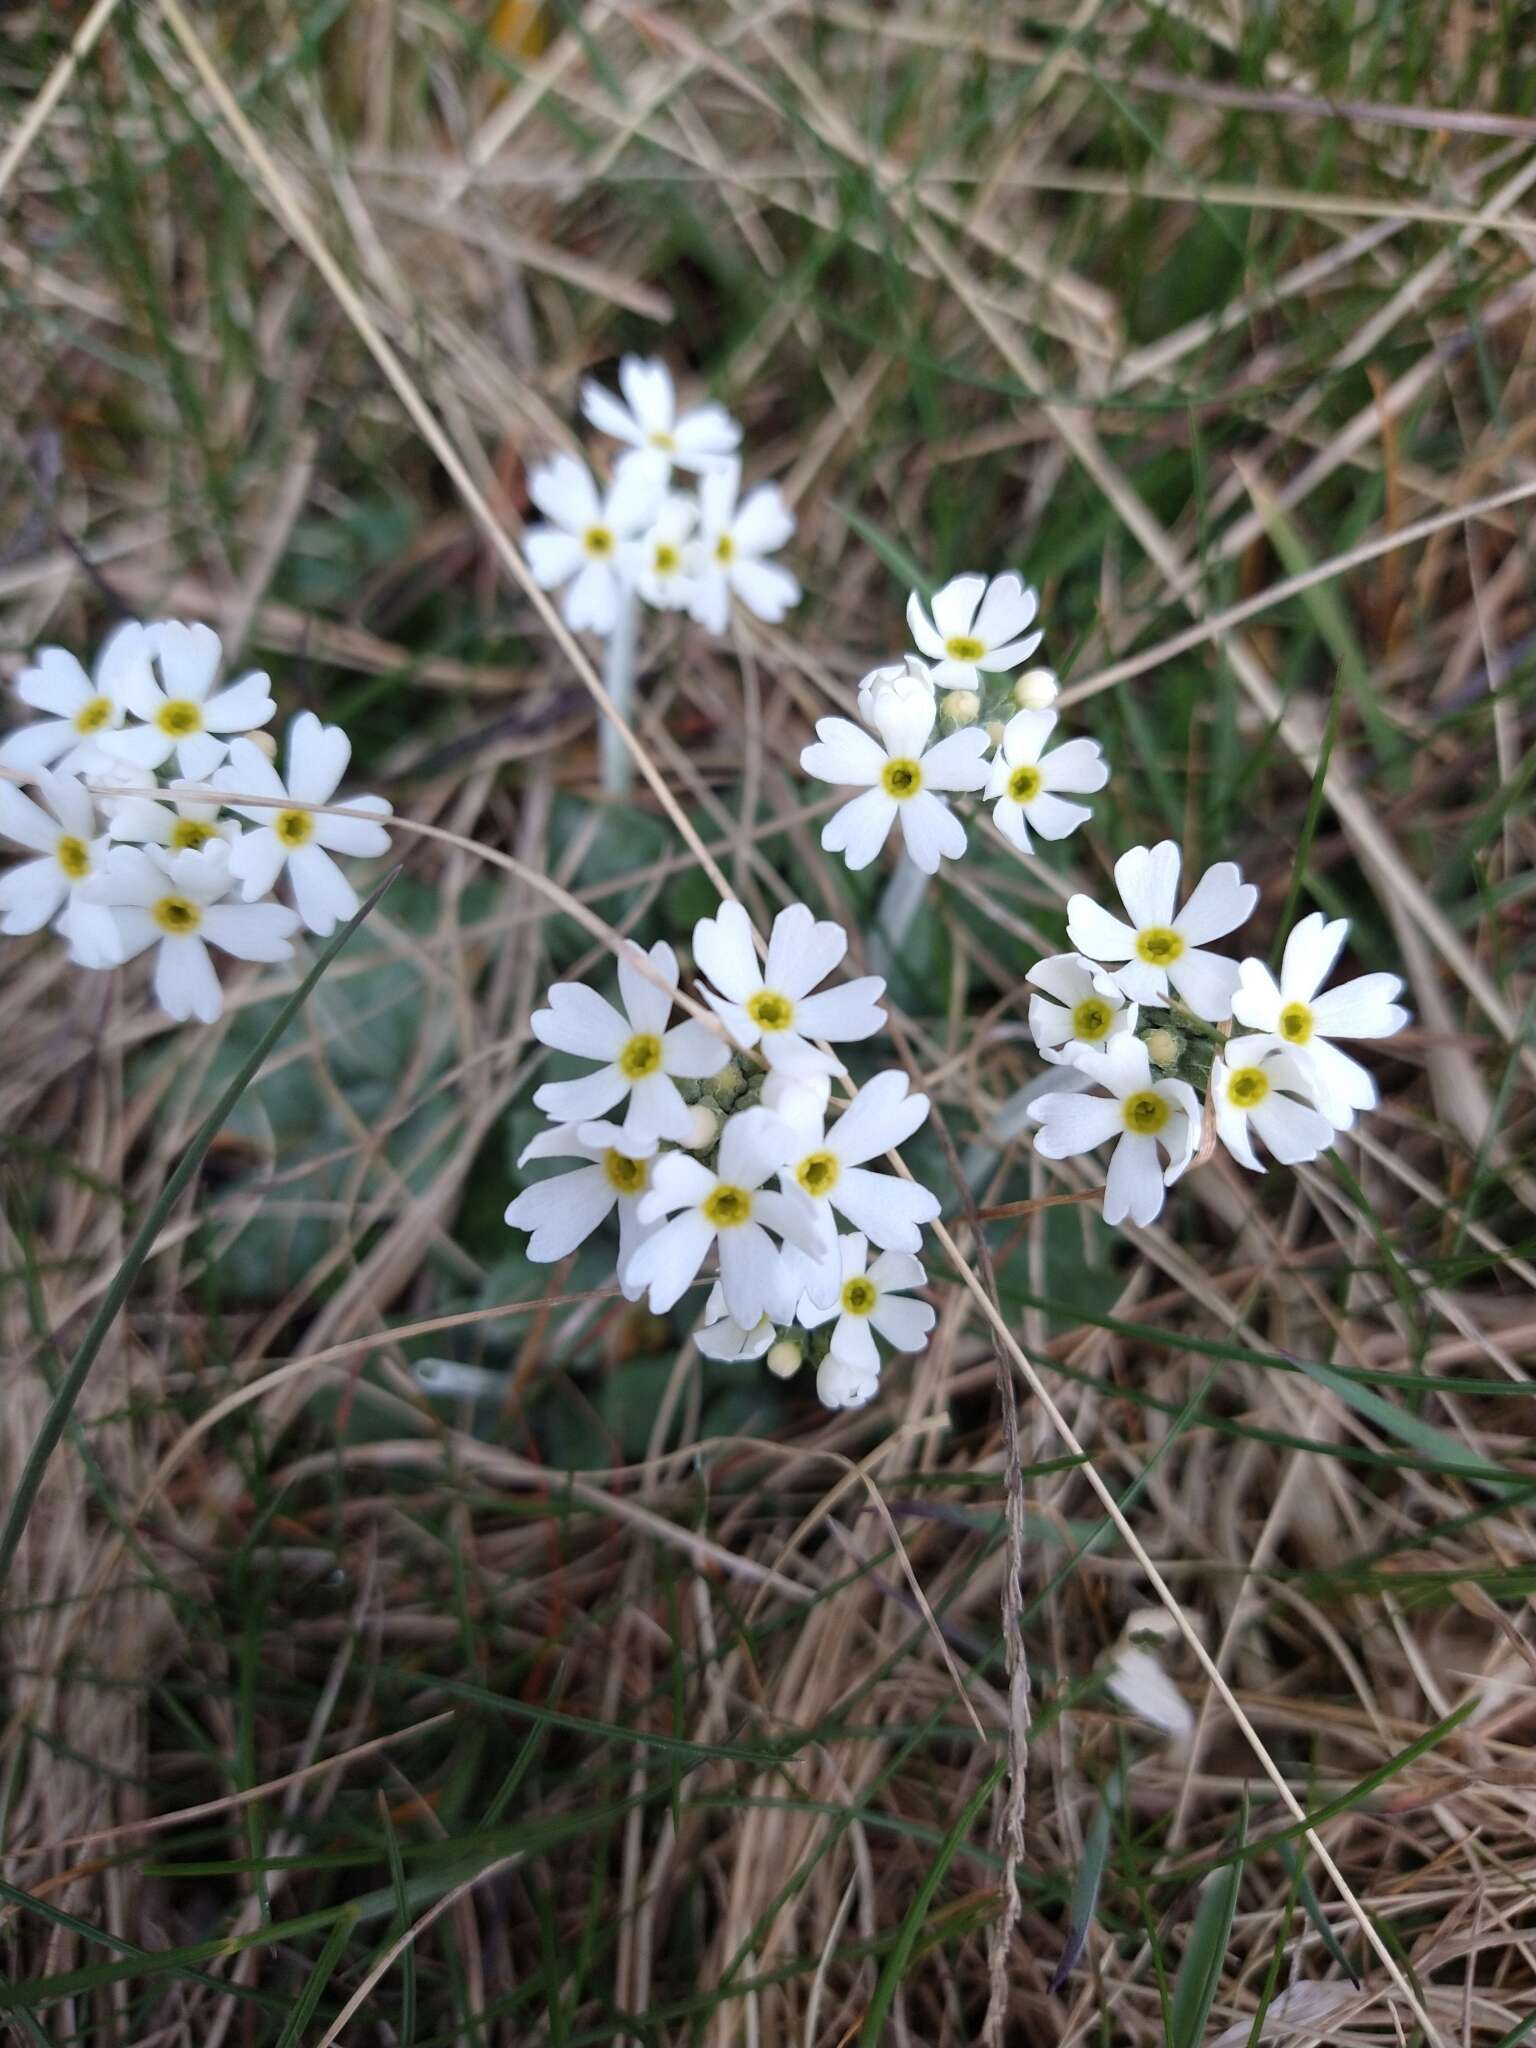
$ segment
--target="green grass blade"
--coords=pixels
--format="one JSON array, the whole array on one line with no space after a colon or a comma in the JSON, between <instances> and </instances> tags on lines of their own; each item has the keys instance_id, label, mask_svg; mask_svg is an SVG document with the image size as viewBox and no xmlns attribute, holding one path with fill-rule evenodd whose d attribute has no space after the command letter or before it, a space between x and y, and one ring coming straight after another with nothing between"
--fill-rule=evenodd
<instances>
[{"instance_id":1,"label":"green grass blade","mask_svg":"<svg viewBox=\"0 0 1536 2048\"><path fill-rule=\"evenodd\" d=\"M1240 1861L1208 1879L1197 1908L1189 1940L1174 1984L1168 2048L1199 2048L1223 1972L1241 1884L1242 1865ZM1238 1825L1238 1846L1242 1845L1246 1830L1246 1796Z\"/></svg>"},{"instance_id":2,"label":"green grass blade","mask_svg":"<svg viewBox=\"0 0 1536 2048\"><path fill-rule=\"evenodd\" d=\"M1101 1797L1085 1840L1082 1859L1073 1888L1066 1945L1048 1986L1052 1996L1059 1992L1082 1954L1095 1911L1110 1846L1113 1803L1107 1792Z\"/></svg>"}]
</instances>

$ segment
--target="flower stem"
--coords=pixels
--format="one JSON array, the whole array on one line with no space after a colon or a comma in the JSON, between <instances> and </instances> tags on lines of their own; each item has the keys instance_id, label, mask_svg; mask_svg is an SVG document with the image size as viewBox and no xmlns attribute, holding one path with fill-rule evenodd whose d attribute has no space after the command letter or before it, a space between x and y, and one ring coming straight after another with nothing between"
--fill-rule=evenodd
<instances>
[{"instance_id":1,"label":"flower stem","mask_svg":"<svg viewBox=\"0 0 1536 2048\"><path fill-rule=\"evenodd\" d=\"M616 617L605 647L602 682L614 709L627 725L632 723L639 614L639 597L633 589L621 586ZM627 795L632 781L633 759L614 723L604 718L599 735L601 787L609 796Z\"/></svg>"}]
</instances>

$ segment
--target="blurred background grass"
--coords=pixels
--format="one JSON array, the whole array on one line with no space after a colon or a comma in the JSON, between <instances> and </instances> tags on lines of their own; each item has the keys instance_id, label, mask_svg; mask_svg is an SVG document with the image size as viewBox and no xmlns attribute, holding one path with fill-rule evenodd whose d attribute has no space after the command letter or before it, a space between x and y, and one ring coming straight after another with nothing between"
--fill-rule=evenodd
<instances>
[{"instance_id":1,"label":"blurred background grass","mask_svg":"<svg viewBox=\"0 0 1536 2048\"><path fill-rule=\"evenodd\" d=\"M749 476L778 476L797 507L801 611L719 647L675 619L647 623L641 736L759 922L795 896L867 933L881 884L821 856L818 821L838 800L796 771L811 724L902 645L905 583L1015 565L1037 583L1068 722L1101 738L1116 772L1090 829L1027 863L980 829L888 967L898 1029L944 1123L908 1152L973 1254L967 1209L1087 1186L1021 1146L1008 1107L1035 1071L1021 977L1124 845L1173 835L1191 867L1234 856L1262 889L1249 946L1268 951L1291 904L1351 916L1355 965L1404 973L1416 1023L1376 1059L1385 1105L1334 1160L1258 1182L1218 1159L1128 1241L1073 1204L986 1225L994 1292L1444 2039L1512 2045L1534 2026L1533 1915L1530 1104L1532 639L1526 507L1458 511L1530 479L1536 103L1529 8L1462 0L1283 6L1071 0L1008 9L275 0L198 10L201 42L508 524L525 515L527 463L573 440L577 379L642 349L744 420ZM0 2015L27 2042L656 2043L1398 2041L1421 2029L1183 1647L1159 1651L1199 1722L1177 1746L1105 1692L1106 1661L1151 1596L1046 1419L1020 1398L1022 1607L1034 1725L1008 1761L1005 1430L987 1327L936 1263L937 1339L859 1414L827 1416L806 1384L698 1361L686 1333L614 1298L609 1247L534 1269L501 1221L545 1058L526 1021L550 978L607 972L582 926L469 852L402 836L409 867L245 1096L98 1363L3 1596ZM359 779L414 817L519 857L630 935L682 942L714 893L659 811L599 800L591 703L425 450L150 1L121 8L15 173L0 226L0 645L8 674L47 640L87 651L120 612L206 617L277 692L350 728ZM133 975L79 978L49 945L7 951L1 1108L5 1488L128 1237L292 977L239 980L214 1031L167 1027ZM8 10L0 132L13 134L77 23L52 4ZM1438 514L1445 523L1165 659L1161 642L1288 577ZM1020 1911L988 2013L1008 1823L1021 1824Z\"/></svg>"}]
</instances>

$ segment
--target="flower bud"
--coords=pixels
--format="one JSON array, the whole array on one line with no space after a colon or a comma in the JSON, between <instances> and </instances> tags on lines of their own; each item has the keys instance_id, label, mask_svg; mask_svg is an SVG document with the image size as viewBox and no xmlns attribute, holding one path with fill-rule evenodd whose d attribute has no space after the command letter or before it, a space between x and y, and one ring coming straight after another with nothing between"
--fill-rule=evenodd
<instances>
[{"instance_id":1,"label":"flower bud","mask_svg":"<svg viewBox=\"0 0 1536 2048\"><path fill-rule=\"evenodd\" d=\"M1145 1034L1143 1041L1152 1064L1161 1068L1172 1067L1177 1061L1182 1049L1180 1040L1173 1032L1163 1027L1156 1027Z\"/></svg>"},{"instance_id":2,"label":"flower bud","mask_svg":"<svg viewBox=\"0 0 1536 2048\"><path fill-rule=\"evenodd\" d=\"M708 1081L708 1090L723 1104L730 1104L741 1090L745 1078L738 1062L731 1059Z\"/></svg>"},{"instance_id":3,"label":"flower bud","mask_svg":"<svg viewBox=\"0 0 1536 2048\"><path fill-rule=\"evenodd\" d=\"M986 729L989 739L994 746L1001 746L1005 730L1005 722L1000 719L994 719L987 722Z\"/></svg>"},{"instance_id":4,"label":"flower bud","mask_svg":"<svg viewBox=\"0 0 1536 2048\"><path fill-rule=\"evenodd\" d=\"M867 725L873 725L876 705L885 701L933 704L935 692L931 676L925 664L916 656L908 655L902 664L883 667L871 671L859 682L857 698L859 715Z\"/></svg>"},{"instance_id":5,"label":"flower bud","mask_svg":"<svg viewBox=\"0 0 1536 2048\"><path fill-rule=\"evenodd\" d=\"M243 736L248 739L271 761L275 761L277 752L277 742L273 735L265 730L253 730Z\"/></svg>"},{"instance_id":6,"label":"flower bud","mask_svg":"<svg viewBox=\"0 0 1536 2048\"><path fill-rule=\"evenodd\" d=\"M1058 678L1049 668L1038 667L1026 671L1016 680L1013 691L1014 701L1020 709L1041 710L1049 708L1057 698L1059 691Z\"/></svg>"},{"instance_id":7,"label":"flower bud","mask_svg":"<svg viewBox=\"0 0 1536 2048\"><path fill-rule=\"evenodd\" d=\"M971 689L955 688L946 693L940 703L940 712L943 717L958 727L976 723L980 709L979 695Z\"/></svg>"},{"instance_id":8,"label":"flower bud","mask_svg":"<svg viewBox=\"0 0 1536 2048\"><path fill-rule=\"evenodd\" d=\"M685 1149L700 1151L705 1149L714 1142L719 1132L721 1120L717 1112L701 1100L689 1109L689 1132L682 1142Z\"/></svg>"},{"instance_id":9,"label":"flower bud","mask_svg":"<svg viewBox=\"0 0 1536 2048\"><path fill-rule=\"evenodd\" d=\"M781 1338L772 1344L766 1355L765 1362L768 1370L781 1379L788 1379L798 1370L802 1362L801 1346L791 1338Z\"/></svg>"}]
</instances>

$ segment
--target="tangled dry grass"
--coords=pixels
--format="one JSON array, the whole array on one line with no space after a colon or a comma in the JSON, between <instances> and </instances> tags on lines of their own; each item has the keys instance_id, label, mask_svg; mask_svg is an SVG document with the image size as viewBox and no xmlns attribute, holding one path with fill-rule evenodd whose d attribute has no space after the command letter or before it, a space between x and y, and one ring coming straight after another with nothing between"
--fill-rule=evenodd
<instances>
[{"instance_id":1,"label":"tangled dry grass","mask_svg":"<svg viewBox=\"0 0 1536 2048\"><path fill-rule=\"evenodd\" d=\"M123 7L50 104L39 97L65 46L51 8L27 11L4 70L3 324L6 662L47 639L85 648L116 609L203 617L274 675L283 704L338 715L404 816L405 873L288 1033L165 1232L52 1461L5 1595L0 2014L28 2042L851 2042L1518 2041L1535 2023L1531 1761L1531 897L1531 116L1512 65L1521 11L1464 1L1340 28L1331 10L1030 6L1005 20L909 7L494 8L233 6L202 15ZM934 1097L949 1238L932 1347L855 1415L698 1356L585 1267L530 1269L499 1223L541 1055L527 1017L549 979L602 968L605 929L680 940L715 891L650 790L618 812L597 798L592 695L381 372L357 313L407 375L499 532L517 536L528 460L568 441L577 374L637 344L712 382L798 510L803 612L720 647L666 621L647 640L639 744L757 921L795 895L842 919L890 978L898 1051ZM1355 918L1355 957L1405 974L1416 1023L1378 1063L1385 1102L1331 1164L1255 1183L1218 1155L1151 1229L1114 1239L1022 1138L1024 972L1123 844L1167 833L1259 882L1262 951L1294 895ZM899 636L902 577L1008 560L1040 582L1069 714L1103 738L1117 778L1068 862L1023 864L994 843L949 876L901 957L883 958L869 888L819 851L827 795L797 774L808 729ZM246 977L214 1030L167 1027L131 976L80 978L48 944L10 942L0 994L5 1492L131 1235L285 984ZM1172 1742L1105 1691L1106 1663L1149 1615L1196 1732ZM354 299L316 271L307 221Z\"/></svg>"}]
</instances>

